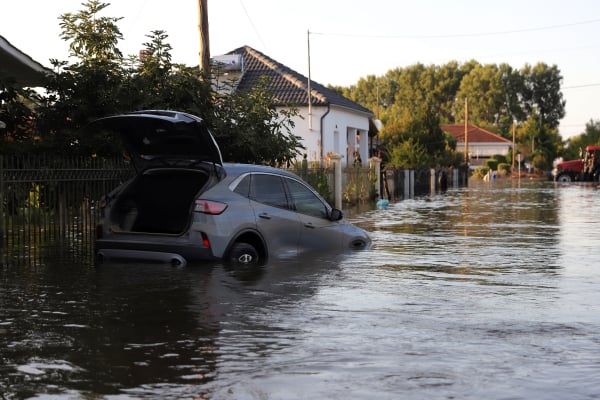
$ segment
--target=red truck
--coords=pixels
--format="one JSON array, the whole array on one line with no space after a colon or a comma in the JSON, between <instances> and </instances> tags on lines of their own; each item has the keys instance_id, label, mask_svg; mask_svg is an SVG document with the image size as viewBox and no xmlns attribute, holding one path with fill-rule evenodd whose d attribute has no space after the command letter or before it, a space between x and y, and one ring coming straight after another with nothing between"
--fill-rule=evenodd
<instances>
[{"instance_id":1,"label":"red truck","mask_svg":"<svg viewBox=\"0 0 600 400\"><path fill-rule=\"evenodd\" d=\"M587 181L599 181L600 175L600 146L587 146L581 155L582 158L576 160L566 161L557 164L553 171L554 180L558 182Z\"/></svg>"}]
</instances>

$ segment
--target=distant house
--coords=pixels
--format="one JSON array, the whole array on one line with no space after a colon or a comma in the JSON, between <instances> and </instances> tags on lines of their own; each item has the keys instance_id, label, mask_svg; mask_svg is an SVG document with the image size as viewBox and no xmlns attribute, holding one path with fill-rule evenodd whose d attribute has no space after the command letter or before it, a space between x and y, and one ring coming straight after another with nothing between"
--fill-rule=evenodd
<instances>
[{"instance_id":1,"label":"distant house","mask_svg":"<svg viewBox=\"0 0 600 400\"><path fill-rule=\"evenodd\" d=\"M12 80L14 85L18 87L38 87L42 85L44 81L44 75L52 72L15 47L10 43L4 37L0 36L0 79L8 79Z\"/></svg>"},{"instance_id":2,"label":"distant house","mask_svg":"<svg viewBox=\"0 0 600 400\"><path fill-rule=\"evenodd\" d=\"M255 86L261 77L268 78L268 88L273 96L273 104L279 109L295 107L301 116L294 118L295 127L294 134L301 137L309 161L323 161L331 151L342 155L342 165L352 165L359 156L363 165L367 164L369 156L370 140L368 140L378 132L372 120L374 114L370 110L346 98L335 91L313 81L310 84L310 103L308 95L308 78L292 70L251 47L243 46L224 55L213 58L213 72L217 74L216 80L238 79L236 90L247 90ZM224 74L219 76L219 70Z\"/></svg>"},{"instance_id":3,"label":"distant house","mask_svg":"<svg viewBox=\"0 0 600 400\"><path fill-rule=\"evenodd\" d=\"M495 155L502 155L507 156L512 148L512 141L472 124L467 124L467 146L470 162L470 167L475 168L484 165L486 160ZM460 152L464 152L465 142L465 124L441 124L441 130L451 135L456 139L457 143L456 149Z\"/></svg>"}]
</instances>

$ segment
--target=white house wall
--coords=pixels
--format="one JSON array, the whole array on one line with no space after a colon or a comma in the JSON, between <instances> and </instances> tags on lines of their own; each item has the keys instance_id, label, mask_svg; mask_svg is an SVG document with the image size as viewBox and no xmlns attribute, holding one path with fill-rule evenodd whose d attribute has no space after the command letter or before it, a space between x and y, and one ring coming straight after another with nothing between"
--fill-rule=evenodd
<instances>
[{"instance_id":1,"label":"white house wall","mask_svg":"<svg viewBox=\"0 0 600 400\"><path fill-rule=\"evenodd\" d=\"M508 155L511 145L507 143L473 143L469 145L469 152L472 158L480 158L478 157L488 158L495 155Z\"/></svg>"},{"instance_id":2,"label":"white house wall","mask_svg":"<svg viewBox=\"0 0 600 400\"><path fill-rule=\"evenodd\" d=\"M312 106L312 122L309 127L308 107L299 107L298 112L303 117L293 117L295 125L294 134L303 138L301 143L307 148L302 152L307 154L308 161L316 161L321 162L328 153L333 152L342 155L342 165L350 165L354 162L353 151L358 150L363 165L367 165L369 153L368 142L369 116L332 105L327 113L327 107L316 107ZM321 131L321 122L323 126Z\"/></svg>"}]
</instances>

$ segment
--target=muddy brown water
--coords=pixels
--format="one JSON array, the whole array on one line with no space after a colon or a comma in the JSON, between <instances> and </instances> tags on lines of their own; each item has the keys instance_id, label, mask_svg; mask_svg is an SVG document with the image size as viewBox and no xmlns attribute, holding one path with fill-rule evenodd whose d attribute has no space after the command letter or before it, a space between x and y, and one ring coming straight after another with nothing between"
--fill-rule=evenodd
<instances>
[{"instance_id":1,"label":"muddy brown water","mask_svg":"<svg viewBox=\"0 0 600 400\"><path fill-rule=\"evenodd\" d=\"M600 399L600 189L590 185L555 186L552 182L472 182L468 187L397 202L382 210L374 209L349 214L352 221L370 231L374 242L372 250L339 256L325 255L273 263L251 270L232 270L216 264L176 268L161 265L117 264L100 266L52 260L41 266L23 267L0 266L0 399L399 399Z\"/></svg>"}]
</instances>

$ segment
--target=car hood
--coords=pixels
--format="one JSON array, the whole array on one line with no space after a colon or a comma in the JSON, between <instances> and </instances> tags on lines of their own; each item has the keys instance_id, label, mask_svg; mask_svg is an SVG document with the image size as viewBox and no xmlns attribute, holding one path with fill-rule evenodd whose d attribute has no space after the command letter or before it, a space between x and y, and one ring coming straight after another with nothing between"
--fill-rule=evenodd
<instances>
[{"instance_id":1,"label":"car hood","mask_svg":"<svg viewBox=\"0 0 600 400\"><path fill-rule=\"evenodd\" d=\"M205 161L222 165L222 157L218 146L213 136L201 118L190 114L174 111L152 110L146 110L97 119L90 124L90 128L109 131L121 137L126 151L138 171L157 165L169 165L171 161L178 166L191 165Z\"/></svg>"}]
</instances>

